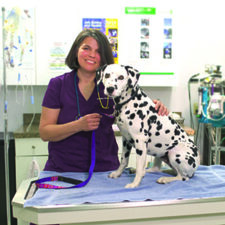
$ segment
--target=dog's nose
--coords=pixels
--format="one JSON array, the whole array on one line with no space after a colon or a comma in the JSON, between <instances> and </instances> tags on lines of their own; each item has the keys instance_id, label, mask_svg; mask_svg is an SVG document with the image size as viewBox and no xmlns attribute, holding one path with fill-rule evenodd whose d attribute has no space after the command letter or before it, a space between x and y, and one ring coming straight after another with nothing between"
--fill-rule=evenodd
<instances>
[{"instance_id":1,"label":"dog's nose","mask_svg":"<svg viewBox=\"0 0 225 225\"><path fill-rule=\"evenodd\" d=\"M114 87L109 87L106 89L109 94L112 94L114 90Z\"/></svg>"}]
</instances>

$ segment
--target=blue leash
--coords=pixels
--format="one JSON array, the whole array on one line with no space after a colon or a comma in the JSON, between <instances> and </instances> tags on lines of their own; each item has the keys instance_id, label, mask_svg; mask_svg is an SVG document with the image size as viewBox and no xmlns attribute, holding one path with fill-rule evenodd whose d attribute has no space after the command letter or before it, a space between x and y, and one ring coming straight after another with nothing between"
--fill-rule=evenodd
<instances>
[{"instance_id":1,"label":"blue leash","mask_svg":"<svg viewBox=\"0 0 225 225\"><path fill-rule=\"evenodd\" d=\"M57 189L64 189L79 188L85 186L90 180L93 174L94 169L95 165L96 158L95 143L95 131L92 131L92 135L91 154L91 164L89 170L89 174L88 178L84 181L82 181L75 179L59 176L47 177L39 179L35 182L35 183L38 188ZM73 184L75 184L75 185L68 187L52 185L43 183L47 181L61 181ZM80 113L79 100L77 87L76 80L77 74L75 73L74 79L76 96L77 100L78 115L76 118L77 121L81 116Z\"/></svg>"}]
</instances>

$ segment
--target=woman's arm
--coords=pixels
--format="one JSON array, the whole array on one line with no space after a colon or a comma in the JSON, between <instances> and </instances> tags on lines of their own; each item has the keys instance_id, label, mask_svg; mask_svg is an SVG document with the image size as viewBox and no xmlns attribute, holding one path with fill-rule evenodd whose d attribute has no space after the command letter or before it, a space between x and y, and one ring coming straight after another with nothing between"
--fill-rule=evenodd
<instances>
[{"instance_id":1,"label":"woman's arm","mask_svg":"<svg viewBox=\"0 0 225 225\"><path fill-rule=\"evenodd\" d=\"M63 124L57 124L58 117L60 110L61 109L53 109L45 107L42 107L42 112L40 121L39 130L40 136L43 141L59 141L64 139L72 135L81 131L89 131L97 129L99 125L101 117L102 116L96 113L86 115L78 120L73 121Z\"/></svg>"}]
</instances>

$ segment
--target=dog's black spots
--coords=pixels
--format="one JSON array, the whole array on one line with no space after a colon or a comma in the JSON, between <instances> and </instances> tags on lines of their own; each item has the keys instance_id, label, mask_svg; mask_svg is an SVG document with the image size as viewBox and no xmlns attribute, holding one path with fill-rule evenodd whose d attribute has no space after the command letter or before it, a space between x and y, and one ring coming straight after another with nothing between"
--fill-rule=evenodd
<instances>
[{"instance_id":1,"label":"dog's black spots","mask_svg":"<svg viewBox=\"0 0 225 225\"><path fill-rule=\"evenodd\" d=\"M175 141L171 144L173 145L170 145L167 149L167 150L171 150L172 149L177 145L178 145L178 141Z\"/></svg>"},{"instance_id":2,"label":"dog's black spots","mask_svg":"<svg viewBox=\"0 0 225 225\"><path fill-rule=\"evenodd\" d=\"M188 141L192 143L193 144L194 144L193 140L189 138Z\"/></svg>"},{"instance_id":3,"label":"dog's black spots","mask_svg":"<svg viewBox=\"0 0 225 225\"><path fill-rule=\"evenodd\" d=\"M135 117L135 113L132 113L129 118L129 119L133 120Z\"/></svg>"},{"instance_id":4,"label":"dog's black spots","mask_svg":"<svg viewBox=\"0 0 225 225\"><path fill-rule=\"evenodd\" d=\"M139 105L140 109L142 107L144 107L149 104L148 103L147 101L144 102Z\"/></svg>"},{"instance_id":5,"label":"dog's black spots","mask_svg":"<svg viewBox=\"0 0 225 225\"><path fill-rule=\"evenodd\" d=\"M139 102L142 98L142 95L141 94L137 94L136 97Z\"/></svg>"},{"instance_id":6,"label":"dog's black spots","mask_svg":"<svg viewBox=\"0 0 225 225\"><path fill-rule=\"evenodd\" d=\"M149 109L151 112L155 113L159 112L152 106L150 106Z\"/></svg>"},{"instance_id":7,"label":"dog's black spots","mask_svg":"<svg viewBox=\"0 0 225 225\"><path fill-rule=\"evenodd\" d=\"M129 126L132 126L133 125L132 121L129 121Z\"/></svg>"},{"instance_id":8,"label":"dog's black spots","mask_svg":"<svg viewBox=\"0 0 225 225\"><path fill-rule=\"evenodd\" d=\"M132 137L129 141L129 142L132 146L134 143L134 139Z\"/></svg>"},{"instance_id":9,"label":"dog's black spots","mask_svg":"<svg viewBox=\"0 0 225 225\"><path fill-rule=\"evenodd\" d=\"M138 143L139 143L139 140L137 138L135 142Z\"/></svg>"},{"instance_id":10,"label":"dog's black spots","mask_svg":"<svg viewBox=\"0 0 225 225\"><path fill-rule=\"evenodd\" d=\"M180 154L176 154L176 157L180 157L181 155Z\"/></svg>"},{"instance_id":11,"label":"dog's black spots","mask_svg":"<svg viewBox=\"0 0 225 225\"><path fill-rule=\"evenodd\" d=\"M171 133L169 132L171 131L167 129L166 131L165 129L165 134Z\"/></svg>"},{"instance_id":12,"label":"dog's black spots","mask_svg":"<svg viewBox=\"0 0 225 225\"><path fill-rule=\"evenodd\" d=\"M162 129L163 126L160 122L159 120L157 123L157 127L156 128L158 131Z\"/></svg>"},{"instance_id":13,"label":"dog's black spots","mask_svg":"<svg viewBox=\"0 0 225 225\"><path fill-rule=\"evenodd\" d=\"M156 136L160 136L160 132L157 131L155 134Z\"/></svg>"},{"instance_id":14,"label":"dog's black spots","mask_svg":"<svg viewBox=\"0 0 225 225\"><path fill-rule=\"evenodd\" d=\"M176 129L175 128L174 133L175 136L179 136L180 134L180 130Z\"/></svg>"},{"instance_id":15,"label":"dog's black spots","mask_svg":"<svg viewBox=\"0 0 225 225\"><path fill-rule=\"evenodd\" d=\"M183 138L181 139L185 139L185 136L184 135L180 136Z\"/></svg>"},{"instance_id":16,"label":"dog's black spots","mask_svg":"<svg viewBox=\"0 0 225 225\"><path fill-rule=\"evenodd\" d=\"M157 143L156 145L155 143L155 147L160 148L162 147L162 144L161 143Z\"/></svg>"},{"instance_id":17,"label":"dog's black spots","mask_svg":"<svg viewBox=\"0 0 225 225\"><path fill-rule=\"evenodd\" d=\"M142 132L143 131L144 123L142 120L141 125L140 132Z\"/></svg>"},{"instance_id":18,"label":"dog's black spots","mask_svg":"<svg viewBox=\"0 0 225 225\"><path fill-rule=\"evenodd\" d=\"M150 123L156 123L157 118L158 117L154 115L149 118Z\"/></svg>"},{"instance_id":19,"label":"dog's black spots","mask_svg":"<svg viewBox=\"0 0 225 225\"><path fill-rule=\"evenodd\" d=\"M143 153L143 151L138 149L136 149L136 153L141 156Z\"/></svg>"},{"instance_id":20,"label":"dog's black spots","mask_svg":"<svg viewBox=\"0 0 225 225\"><path fill-rule=\"evenodd\" d=\"M186 177L185 179L183 176L182 181L186 181Z\"/></svg>"},{"instance_id":21,"label":"dog's black spots","mask_svg":"<svg viewBox=\"0 0 225 225\"><path fill-rule=\"evenodd\" d=\"M181 164L180 158L179 160L178 157L175 161L179 164Z\"/></svg>"},{"instance_id":22,"label":"dog's black spots","mask_svg":"<svg viewBox=\"0 0 225 225\"><path fill-rule=\"evenodd\" d=\"M170 150L174 148L173 144L172 146L169 147L165 150Z\"/></svg>"},{"instance_id":23,"label":"dog's black spots","mask_svg":"<svg viewBox=\"0 0 225 225\"><path fill-rule=\"evenodd\" d=\"M129 73L133 78L135 75L134 71L130 70L129 69Z\"/></svg>"},{"instance_id":24,"label":"dog's black spots","mask_svg":"<svg viewBox=\"0 0 225 225\"><path fill-rule=\"evenodd\" d=\"M169 116L170 117L168 117L172 125L176 124L176 121Z\"/></svg>"},{"instance_id":25,"label":"dog's black spots","mask_svg":"<svg viewBox=\"0 0 225 225\"><path fill-rule=\"evenodd\" d=\"M168 158L169 151L168 153L168 151L163 155L165 156L161 157L162 159L167 158Z\"/></svg>"},{"instance_id":26,"label":"dog's black spots","mask_svg":"<svg viewBox=\"0 0 225 225\"><path fill-rule=\"evenodd\" d=\"M120 101L121 97L119 96L118 96L114 98L115 103L118 104Z\"/></svg>"},{"instance_id":27,"label":"dog's black spots","mask_svg":"<svg viewBox=\"0 0 225 225\"><path fill-rule=\"evenodd\" d=\"M194 157L198 156L198 150L196 146L192 147L189 147L192 149L193 153L193 155Z\"/></svg>"},{"instance_id":28,"label":"dog's black spots","mask_svg":"<svg viewBox=\"0 0 225 225\"><path fill-rule=\"evenodd\" d=\"M137 105L139 104L135 103L133 104L134 108L137 108L139 106Z\"/></svg>"},{"instance_id":29,"label":"dog's black spots","mask_svg":"<svg viewBox=\"0 0 225 225\"><path fill-rule=\"evenodd\" d=\"M129 88L133 88L132 81L133 80L129 78L127 83Z\"/></svg>"},{"instance_id":30,"label":"dog's black spots","mask_svg":"<svg viewBox=\"0 0 225 225\"><path fill-rule=\"evenodd\" d=\"M142 111L143 110L138 110L137 113L140 119L142 120L146 117L145 116Z\"/></svg>"},{"instance_id":31,"label":"dog's black spots","mask_svg":"<svg viewBox=\"0 0 225 225\"><path fill-rule=\"evenodd\" d=\"M123 145L126 149L130 151L132 149L132 145L128 143L126 142L128 141L124 141L123 144ZM131 143L131 139L129 142ZM133 142L133 139L132 140Z\"/></svg>"},{"instance_id":32,"label":"dog's black spots","mask_svg":"<svg viewBox=\"0 0 225 225\"><path fill-rule=\"evenodd\" d=\"M136 80L138 80L140 76L140 73L136 73Z\"/></svg>"},{"instance_id":33,"label":"dog's black spots","mask_svg":"<svg viewBox=\"0 0 225 225\"><path fill-rule=\"evenodd\" d=\"M188 161L188 163L190 166L194 164L195 163L195 159L191 156L189 156Z\"/></svg>"},{"instance_id":34,"label":"dog's black spots","mask_svg":"<svg viewBox=\"0 0 225 225\"><path fill-rule=\"evenodd\" d=\"M128 110L124 113L127 115L130 114L130 110Z\"/></svg>"},{"instance_id":35,"label":"dog's black spots","mask_svg":"<svg viewBox=\"0 0 225 225\"><path fill-rule=\"evenodd\" d=\"M144 93L141 89L141 93L143 97L148 97L145 93L145 91Z\"/></svg>"},{"instance_id":36,"label":"dog's black spots","mask_svg":"<svg viewBox=\"0 0 225 225\"><path fill-rule=\"evenodd\" d=\"M125 154L125 158L128 158L130 155L130 151L127 151Z\"/></svg>"},{"instance_id":37,"label":"dog's black spots","mask_svg":"<svg viewBox=\"0 0 225 225\"><path fill-rule=\"evenodd\" d=\"M176 138L173 136L172 135L171 140L174 140Z\"/></svg>"}]
</instances>

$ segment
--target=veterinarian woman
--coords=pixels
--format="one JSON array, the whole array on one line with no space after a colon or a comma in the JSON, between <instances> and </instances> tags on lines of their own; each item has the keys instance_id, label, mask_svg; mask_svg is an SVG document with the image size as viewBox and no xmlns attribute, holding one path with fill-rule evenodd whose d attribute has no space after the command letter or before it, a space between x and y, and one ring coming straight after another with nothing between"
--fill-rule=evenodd
<instances>
[{"instance_id":1,"label":"veterinarian woman","mask_svg":"<svg viewBox=\"0 0 225 225\"><path fill-rule=\"evenodd\" d=\"M84 30L78 35L73 44L66 59L66 64L72 71L51 79L47 88L42 105L42 111L39 129L41 138L45 141L49 141L49 156L46 164L44 170L62 172L88 172L91 162L91 140L92 131L95 130L96 155L96 159L94 171L108 171L117 169L119 165L118 154L118 148L112 127L114 120L112 115L114 110L113 107L114 103L103 94L103 85L96 86L96 70L102 65L114 63L111 47L107 38L104 34L97 30ZM160 115L169 114L167 109L160 101L155 101L156 105Z\"/></svg>"}]
</instances>

